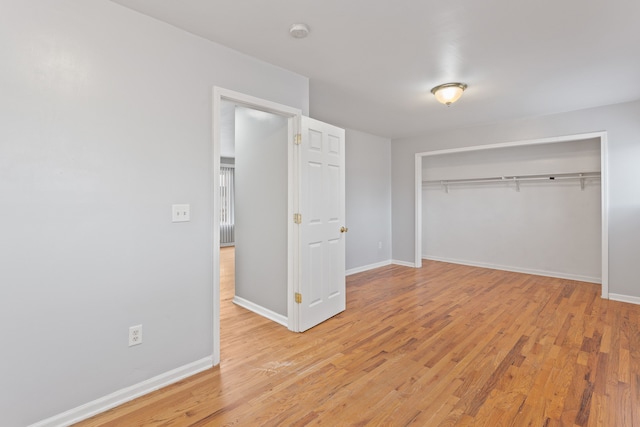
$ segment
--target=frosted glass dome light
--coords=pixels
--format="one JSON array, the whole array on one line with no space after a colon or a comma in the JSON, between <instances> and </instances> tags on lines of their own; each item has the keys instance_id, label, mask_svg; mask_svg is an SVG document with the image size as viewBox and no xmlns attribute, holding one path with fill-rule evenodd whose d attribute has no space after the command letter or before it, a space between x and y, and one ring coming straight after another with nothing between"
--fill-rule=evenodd
<instances>
[{"instance_id":1,"label":"frosted glass dome light","mask_svg":"<svg viewBox=\"0 0 640 427\"><path fill-rule=\"evenodd\" d=\"M467 85L463 83L446 83L434 87L431 91L439 102L448 106L453 103L457 101L462 95L464 91L467 87Z\"/></svg>"}]
</instances>

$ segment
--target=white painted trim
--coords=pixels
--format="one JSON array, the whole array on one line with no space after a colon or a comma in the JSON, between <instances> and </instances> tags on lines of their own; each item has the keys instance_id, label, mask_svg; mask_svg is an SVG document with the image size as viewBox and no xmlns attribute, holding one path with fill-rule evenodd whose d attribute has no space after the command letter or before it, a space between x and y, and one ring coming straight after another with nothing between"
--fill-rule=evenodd
<instances>
[{"instance_id":1,"label":"white painted trim","mask_svg":"<svg viewBox=\"0 0 640 427\"><path fill-rule=\"evenodd\" d=\"M302 114L302 110L215 86L213 90L213 108L212 169L211 188L215 189L219 187L220 154L220 134L221 100L227 100L243 106L279 115L288 118L288 131L291 138L298 131ZM218 191L212 191L213 195L211 208L213 213L212 223L213 235L213 355L214 365L220 364L220 277L219 210L215 208L220 205L220 195ZM291 330L295 330L297 323L294 309L294 294L300 285L295 282L294 266L298 261L299 254L297 250L296 241L297 237L294 233L293 222L289 220L288 237L288 291L288 317L284 324ZM292 195L296 193L297 187L294 177L297 173L295 167L296 155L292 144L288 144L288 216L292 218L297 202Z\"/></svg>"},{"instance_id":2,"label":"white painted trim","mask_svg":"<svg viewBox=\"0 0 640 427\"><path fill-rule=\"evenodd\" d=\"M585 276L567 273L542 270L526 268L515 267L489 263L455 259L432 256L428 256L424 255L422 259L470 266L505 271L534 275L572 280L600 284L601 280L597 277Z\"/></svg>"},{"instance_id":3,"label":"white painted trim","mask_svg":"<svg viewBox=\"0 0 640 427\"><path fill-rule=\"evenodd\" d=\"M172 370L136 384L122 389L100 398L31 425L30 427L65 427L81 421L137 398L179 381L183 379L213 367L213 357L210 356Z\"/></svg>"},{"instance_id":4,"label":"white painted trim","mask_svg":"<svg viewBox=\"0 0 640 427\"><path fill-rule=\"evenodd\" d=\"M354 268L347 270L345 275L348 276L359 273L390 265L392 264L392 260L386 260L384 261Z\"/></svg>"},{"instance_id":5,"label":"white painted trim","mask_svg":"<svg viewBox=\"0 0 640 427\"><path fill-rule=\"evenodd\" d=\"M415 194L414 199L416 204L415 208L415 212L414 255L414 266L418 268L422 267L422 260L421 256L422 250L422 175L422 157L416 154L415 159L415 184L414 188Z\"/></svg>"},{"instance_id":6,"label":"white painted trim","mask_svg":"<svg viewBox=\"0 0 640 427\"><path fill-rule=\"evenodd\" d=\"M608 142L607 133L604 131L600 137L601 145L601 220L602 224L601 237L602 263L601 267L602 283L601 296L605 299L609 298L609 240L608 236L609 224L609 178L608 155Z\"/></svg>"},{"instance_id":7,"label":"white painted trim","mask_svg":"<svg viewBox=\"0 0 640 427\"><path fill-rule=\"evenodd\" d=\"M220 210L216 208L221 205L219 192L220 182L220 173L221 127L220 123L221 111L222 89L214 86L213 91L212 134L212 173L211 180L212 184L211 189L213 196L211 200L210 210L213 214L211 219L213 234L212 238L213 242L212 267L211 273L213 280L213 299L212 303L213 315L213 347L212 352L214 365L220 364L220 252Z\"/></svg>"},{"instance_id":8,"label":"white painted trim","mask_svg":"<svg viewBox=\"0 0 640 427\"><path fill-rule=\"evenodd\" d=\"M458 153L491 149L512 147L532 145L573 141L600 138L607 133L603 131L589 133L552 137L529 140L525 140L501 143L483 145L431 151L426 152L416 153L416 156L434 156L438 155Z\"/></svg>"},{"instance_id":9,"label":"white painted trim","mask_svg":"<svg viewBox=\"0 0 640 427\"><path fill-rule=\"evenodd\" d=\"M287 316L284 316L252 302L238 296L234 296L233 301L235 304L268 319L280 324L286 327L288 326L288 320Z\"/></svg>"},{"instance_id":10,"label":"white painted trim","mask_svg":"<svg viewBox=\"0 0 640 427\"><path fill-rule=\"evenodd\" d=\"M609 218L609 194L608 183L609 179L608 166L608 143L606 131L594 132L537 139L458 148L417 153L415 155L416 168L415 195L415 251L414 255L422 254L422 229L421 225L422 217L422 157L475 151L499 148L566 142L599 138L601 150L601 207L602 211L601 220L601 251L602 277L600 281L602 285L602 298L609 299L609 257L608 240ZM418 168L418 161L421 166Z\"/></svg>"},{"instance_id":11,"label":"white painted trim","mask_svg":"<svg viewBox=\"0 0 640 427\"><path fill-rule=\"evenodd\" d=\"M623 295L619 294L609 293L609 299L611 300L628 303L639 305L640 305L640 297Z\"/></svg>"},{"instance_id":12,"label":"white painted trim","mask_svg":"<svg viewBox=\"0 0 640 427\"><path fill-rule=\"evenodd\" d=\"M414 263L398 260L393 259L391 262L391 264L396 265L398 265L407 267L416 268L416 265Z\"/></svg>"},{"instance_id":13,"label":"white painted trim","mask_svg":"<svg viewBox=\"0 0 640 427\"><path fill-rule=\"evenodd\" d=\"M294 296L296 292L300 292L301 282L299 270L300 270L301 257L299 245L300 236L299 233L299 227L294 223L293 218L294 214L300 212L300 153L300 146L293 143L298 133L301 133L301 114L298 114L293 121L290 117L288 124L288 129L290 140L288 144L288 195L287 199L288 207L288 245L287 249L288 255L287 312L288 317L286 326L290 331L299 332L299 315Z\"/></svg>"}]
</instances>

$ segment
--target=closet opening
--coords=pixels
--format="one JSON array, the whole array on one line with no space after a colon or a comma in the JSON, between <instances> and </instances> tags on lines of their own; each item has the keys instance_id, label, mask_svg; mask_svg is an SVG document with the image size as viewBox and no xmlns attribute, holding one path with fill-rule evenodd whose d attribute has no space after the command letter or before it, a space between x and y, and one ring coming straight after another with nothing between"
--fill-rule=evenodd
<instances>
[{"instance_id":1,"label":"closet opening","mask_svg":"<svg viewBox=\"0 0 640 427\"><path fill-rule=\"evenodd\" d=\"M608 298L608 242L607 149L606 132L417 153L415 157L415 267L422 267L422 258L603 284L601 297Z\"/></svg>"}]
</instances>

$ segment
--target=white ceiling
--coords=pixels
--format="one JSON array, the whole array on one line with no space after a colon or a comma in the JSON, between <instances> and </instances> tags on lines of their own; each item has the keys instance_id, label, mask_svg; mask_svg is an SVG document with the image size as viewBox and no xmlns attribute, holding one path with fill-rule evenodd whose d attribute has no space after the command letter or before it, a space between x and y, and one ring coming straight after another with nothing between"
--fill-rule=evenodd
<instances>
[{"instance_id":1,"label":"white ceiling","mask_svg":"<svg viewBox=\"0 0 640 427\"><path fill-rule=\"evenodd\" d=\"M111 0L188 31L310 78L310 116L341 126L392 138L415 135L436 129L463 127L513 118L567 111L640 99L640 0L539 0L526 2L509 0L220 0ZM429 91L434 85L451 81L460 81L470 85L460 101L448 108L437 103ZM301 22L308 24L311 30L307 39L294 39L288 34L289 26Z\"/></svg>"}]
</instances>

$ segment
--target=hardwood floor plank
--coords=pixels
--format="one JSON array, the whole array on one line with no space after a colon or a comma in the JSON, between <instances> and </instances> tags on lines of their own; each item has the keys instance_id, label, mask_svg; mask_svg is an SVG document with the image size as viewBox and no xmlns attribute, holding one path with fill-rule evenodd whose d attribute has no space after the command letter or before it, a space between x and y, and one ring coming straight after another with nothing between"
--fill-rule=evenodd
<instances>
[{"instance_id":1,"label":"hardwood floor plank","mask_svg":"<svg viewBox=\"0 0 640 427\"><path fill-rule=\"evenodd\" d=\"M495 370L474 397L469 406L467 414L473 417L477 414L479 410L498 383L509 367L518 362L521 355L522 348L529 338L528 336L521 336Z\"/></svg>"},{"instance_id":2,"label":"hardwood floor plank","mask_svg":"<svg viewBox=\"0 0 640 427\"><path fill-rule=\"evenodd\" d=\"M588 283L427 261L421 270L392 265L347 277L347 310L300 335L233 304L234 248L221 250L221 365L77 424L81 426L395 426L539 426L622 427L640 425L640 306L600 299L600 286Z\"/></svg>"}]
</instances>

